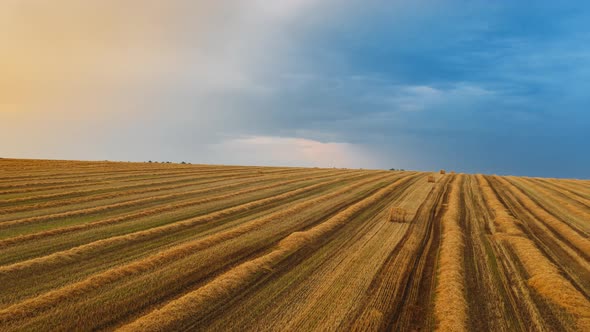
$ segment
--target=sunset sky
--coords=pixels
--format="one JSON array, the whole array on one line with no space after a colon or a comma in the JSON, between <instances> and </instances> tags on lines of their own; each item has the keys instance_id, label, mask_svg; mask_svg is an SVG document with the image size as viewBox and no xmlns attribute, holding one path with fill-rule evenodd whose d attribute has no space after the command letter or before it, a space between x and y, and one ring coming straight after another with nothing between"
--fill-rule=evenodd
<instances>
[{"instance_id":1,"label":"sunset sky","mask_svg":"<svg viewBox=\"0 0 590 332\"><path fill-rule=\"evenodd\" d=\"M517 1L229 0L225 1L153 0L3 0L0 5L0 157L142 161L153 160L197 163L419 169L452 169L456 171L541 176L590 178L590 4L584 1Z\"/></svg>"}]
</instances>

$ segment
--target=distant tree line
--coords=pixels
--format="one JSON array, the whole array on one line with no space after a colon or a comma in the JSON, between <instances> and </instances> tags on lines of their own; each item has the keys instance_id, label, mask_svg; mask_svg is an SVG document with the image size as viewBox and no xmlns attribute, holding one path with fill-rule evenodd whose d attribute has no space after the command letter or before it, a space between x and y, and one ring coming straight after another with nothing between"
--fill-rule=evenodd
<instances>
[{"instance_id":1,"label":"distant tree line","mask_svg":"<svg viewBox=\"0 0 590 332\"><path fill-rule=\"evenodd\" d=\"M149 163L158 163L167 164L171 164L174 162L167 161L163 161L161 162L149 160L149 161L146 162ZM189 161L188 163L184 161L181 162L177 164L179 164L188 165L186 164L191 165L191 164Z\"/></svg>"}]
</instances>

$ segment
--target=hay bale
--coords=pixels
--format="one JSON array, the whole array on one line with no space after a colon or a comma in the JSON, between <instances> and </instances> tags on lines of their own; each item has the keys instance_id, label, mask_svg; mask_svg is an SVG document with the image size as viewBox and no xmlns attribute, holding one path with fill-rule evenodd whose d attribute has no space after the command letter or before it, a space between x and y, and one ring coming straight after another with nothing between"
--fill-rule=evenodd
<instances>
[{"instance_id":1,"label":"hay bale","mask_svg":"<svg viewBox=\"0 0 590 332\"><path fill-rule=\"evenodd\" d=\"M446 175L446 171L443 169L441 169L440 172L440 174L444 175L445 173Z\"/></svg>"},{"instance_id":2,"label":"hay bale","mask_svg":"<svg viewBox=\"0 0 590 332\"><path fill-rule=\"evenodd\" d=\"M449 173L453 175L457 173L455 171L451 171L451 172Z\"/></svg>"},{"instance_id":3,"label":"hay bale","mask_svg":"<svg viewBox=\"0 0 590 332\"><path fill-rule=\"evenodd\" d=\"M389 212L388 220L391 222L398 222L402 223L407 221L409 214L404 208L398 207L392 207Z\"/></svg>"},{"instance_id":4,"label":"hay bale","mask_svg":"<svg viewBox=\"0 0 590 332\"><path fill-rule=\"evenodd\" d=\"M433 176L435 175L429 175L428 178L428 182L431 183L435 183L436 181L435 177Z\"/></svg>"}]
</instances>

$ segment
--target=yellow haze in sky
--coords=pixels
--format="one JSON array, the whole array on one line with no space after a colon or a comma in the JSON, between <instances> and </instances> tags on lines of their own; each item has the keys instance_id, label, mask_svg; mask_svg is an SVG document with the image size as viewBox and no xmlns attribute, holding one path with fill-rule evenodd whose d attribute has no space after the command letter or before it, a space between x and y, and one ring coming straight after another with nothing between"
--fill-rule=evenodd
<instances>
[{"instance_id":1,"label":"yellow haze in sky","mask_svg":"<svg viewBox=\"0 0 590 332\"><path fill-rule=\"evenodd\" d=\"M174 64L174 43L183 29L182 22L188 22L180 17L190 15L192 39L198 38L195 31L204 31L211 22L206 22L214 6L208 1L177 1L177 6L168 6L168 2L152 0L144 1L134 0L118 1L112 0L94 1L64 0L48 1L4 0L0 5L0 85L0 105L2 112L44 111L54 104L89 98L99 101L105 96L142 81Z\"/></svg>"}]
</instances>

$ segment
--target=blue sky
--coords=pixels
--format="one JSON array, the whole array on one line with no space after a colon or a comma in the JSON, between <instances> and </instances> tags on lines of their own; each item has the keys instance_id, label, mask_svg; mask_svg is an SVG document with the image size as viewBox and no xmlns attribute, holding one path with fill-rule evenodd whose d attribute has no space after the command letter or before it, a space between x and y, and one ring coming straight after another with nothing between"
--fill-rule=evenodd
<instances>
[{"instance_id":1,"label":"blue sky","mask_svg":"<svg viewBox=\"0 0 590 332\"><path fill-rule=\"evenodd\" d=\"M164 3L154 1L141 8L130 6L134 1L108 1L98 10L92 4L39 9L33 5L12 13L28 30L14 26L13 43L3 47L31 53L26 67L67 68L68 76L47 73L26 82L51 82L51 95L4 101L17 112L5 112L0 119L0 153L7 156L81 159L164 160L214 163L389 168L429 170L444 168L463 172L589 178L590 102L590 5L578 0L564 4L553 1L384 1L336 0L222 1L213 5L197 1L176 0ZM66 51L49 50L40 55L40 40L15 36L33 31L48 33L44 41L56 39ZM30 83L22 83L23 96L36 92ZM113 22L107 32L100 26L105 22ZM61 31L52 24L61 21ZM16 69L14 78L24 75ZM29 111L30 117L18 117ZM85 16L101 19L84 20Z\"/></svg>"}]
</instances>

